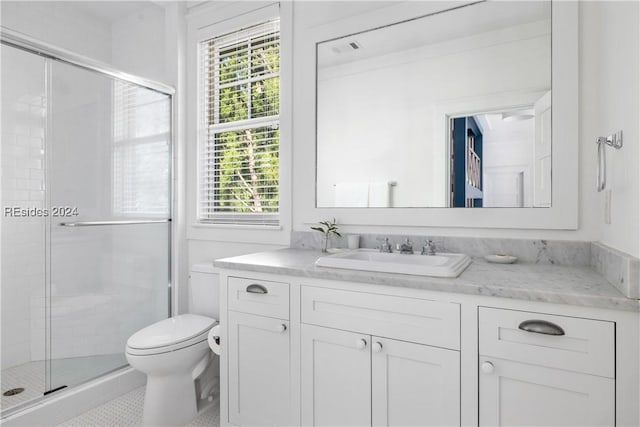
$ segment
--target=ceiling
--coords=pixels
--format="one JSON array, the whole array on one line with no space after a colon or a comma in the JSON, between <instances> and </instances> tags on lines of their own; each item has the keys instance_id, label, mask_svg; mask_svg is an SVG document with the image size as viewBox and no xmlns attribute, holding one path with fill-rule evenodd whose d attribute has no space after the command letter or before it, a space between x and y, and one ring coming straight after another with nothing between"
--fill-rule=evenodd
<instances>
[{"instance_id":1,"label":"ceiling","mask_svg":"<svg viewBox=\"0 0 640 427\"><path fill-rule=\"evenodd\" d=\"M122 1L116 0L114 1L73 1L67 2L70 6L104 22L111 23L133 14L149 6L157 6L153 1Z\"/></svg>"},{"instance_id":2,"label":"ceiling","mask_svg":"<svg viewBox=\"0 0 640 427\"><path fill-rule=\"evenodd\" d=\"M512 2L496 1L479 3L412 20L318 44L319 67L327 67L378 56L478 34L540 21L551 21L551 1L518 1ZM348 46L354 42L361 47L357 51Z\"/></svg>"}]
</instances>

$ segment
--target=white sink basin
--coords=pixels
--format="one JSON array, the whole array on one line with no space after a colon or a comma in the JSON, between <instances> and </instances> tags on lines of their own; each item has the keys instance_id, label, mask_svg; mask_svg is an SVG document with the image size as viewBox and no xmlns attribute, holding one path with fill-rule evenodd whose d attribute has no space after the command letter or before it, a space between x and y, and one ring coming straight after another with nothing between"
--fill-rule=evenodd
<instances>
[{"instance_id":1,"label":"white sink basin","mask_svg":"<svg viewBox=\"0 0 640 427\"><path fill-rule=\"evenodd\" d=\"M316 266L368 271L406 274L439 277L456 277L462 273L471 262L470 258L466 254L446 253L438 253L434 256L415 254L383 253L373 249L361 249L356 251L349 251L321 257L316 262Z\"/></svg>"}]
</instances>

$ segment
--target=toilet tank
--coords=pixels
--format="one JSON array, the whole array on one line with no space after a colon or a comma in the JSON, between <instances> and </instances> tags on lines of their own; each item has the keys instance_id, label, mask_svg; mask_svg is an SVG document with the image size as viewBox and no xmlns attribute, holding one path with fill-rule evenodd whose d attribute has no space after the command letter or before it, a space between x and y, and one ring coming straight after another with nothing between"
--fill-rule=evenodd
<instances>
[{"instance_id":1,"label":"toilet tank","mask_svg":"<svg viewBox=\"0 0 640 427\"><path fill-rule=\"evenodd\" d=\"M189 313L201 315L219 319L219 275L211 263L204 263L202 264L196 264L191 267L189 279L189 294L188 309Z\"/></svg>"}]
</instances>

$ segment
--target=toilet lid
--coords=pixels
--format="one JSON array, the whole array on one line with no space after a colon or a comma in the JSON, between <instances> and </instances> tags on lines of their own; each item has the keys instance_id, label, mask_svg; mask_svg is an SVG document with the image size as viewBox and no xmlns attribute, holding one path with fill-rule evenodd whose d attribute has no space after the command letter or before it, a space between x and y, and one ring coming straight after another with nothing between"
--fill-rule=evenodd
<instances>
[{"instance_id":1,"label":"toilet lid","mask_svg":"<svg viewBox=\"0 0 640 427\"><path fill-rule=\"evenodd\" d=\"M148 349L169 346L189 340L194 337L205 334L214 326L216 320L208 317L192 314L184 314L163 320L146 327L132 335L127 342L128 347L134 349Z\"/></svg>"}]
</instances>

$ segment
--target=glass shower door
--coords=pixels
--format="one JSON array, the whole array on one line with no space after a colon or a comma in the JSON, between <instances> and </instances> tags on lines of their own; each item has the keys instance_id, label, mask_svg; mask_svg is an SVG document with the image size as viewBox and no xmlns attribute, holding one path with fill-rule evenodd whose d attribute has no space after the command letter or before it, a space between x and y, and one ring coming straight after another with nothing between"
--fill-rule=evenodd
<instances>
[{"instance_id":1,"label":"glass shower door","mask_svg":"<svg viewBox=\"0 0 640 427\"><path fill-rule=\"evenodd\" d=\"M48 390L55 390L77 384L102 375L127 364L124 352L127 338L139 329L169 316L171 169L171 99L168 95L62 62L51 61L50 107L47 166L48 172L49 242L48 283L50 307L48 335Z\"/></svg>"}]
</instances>

